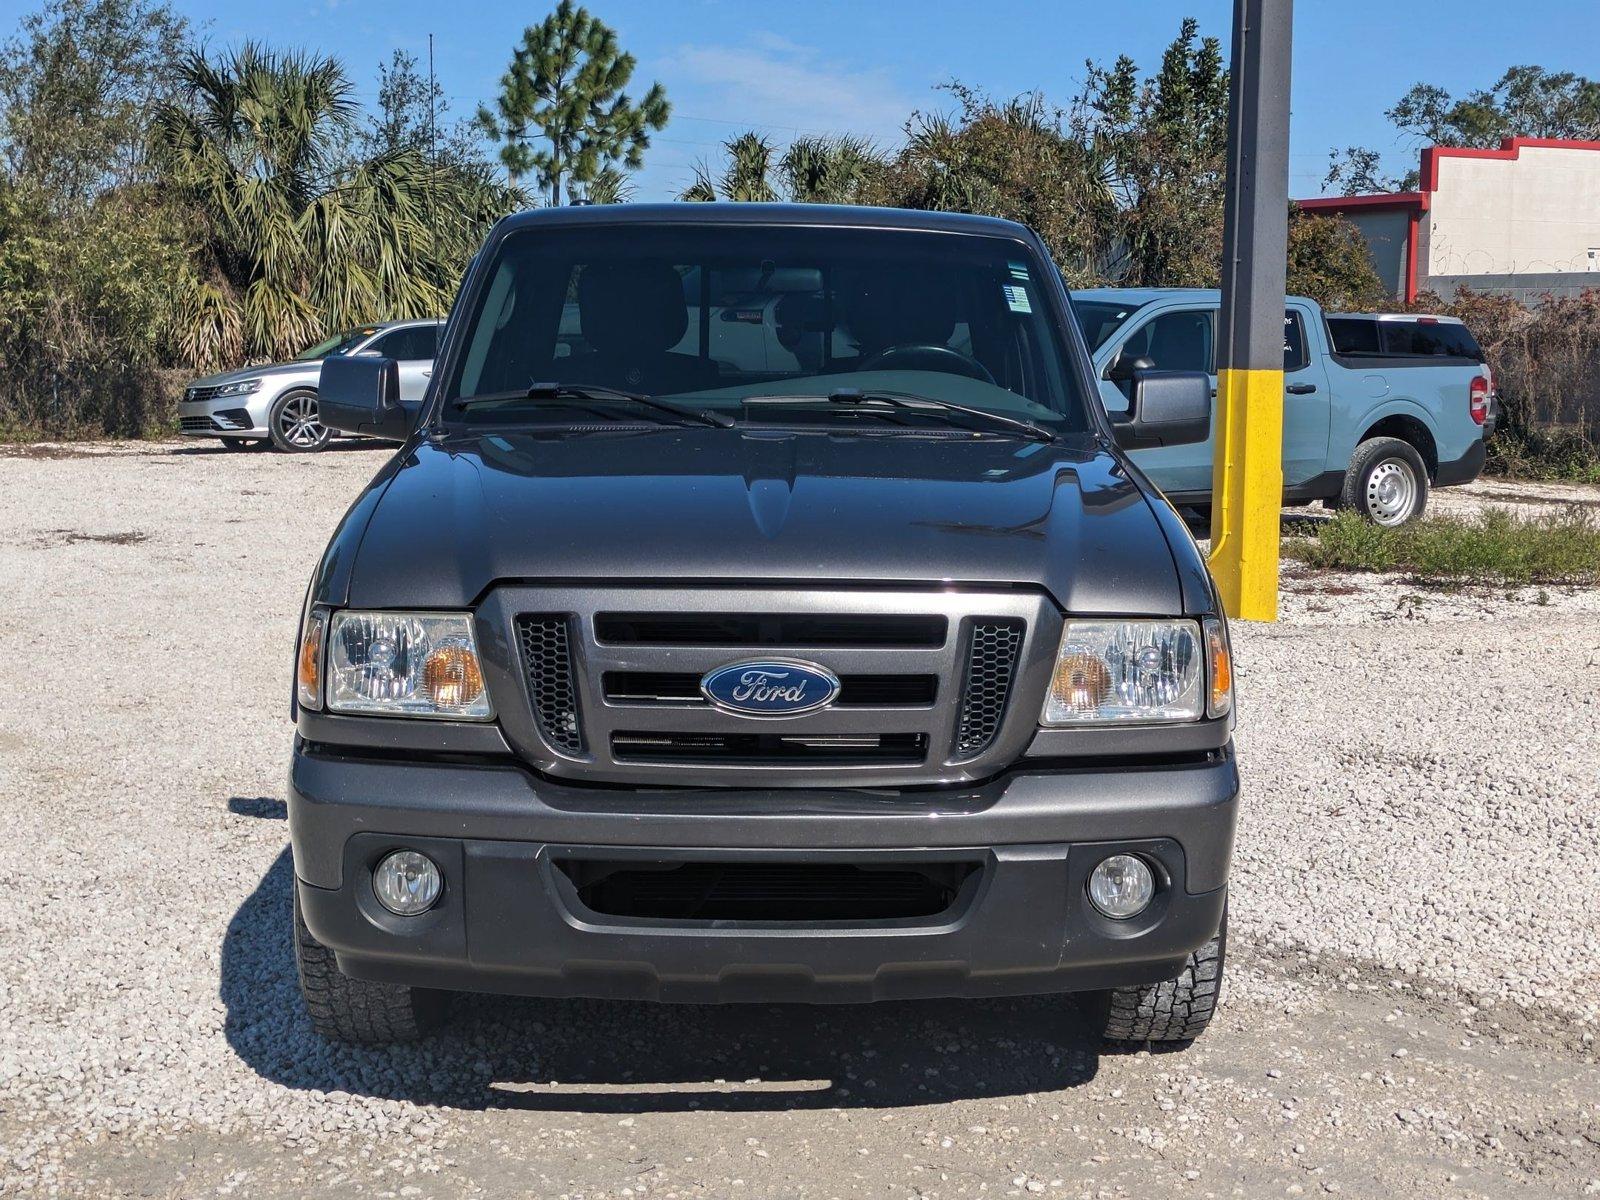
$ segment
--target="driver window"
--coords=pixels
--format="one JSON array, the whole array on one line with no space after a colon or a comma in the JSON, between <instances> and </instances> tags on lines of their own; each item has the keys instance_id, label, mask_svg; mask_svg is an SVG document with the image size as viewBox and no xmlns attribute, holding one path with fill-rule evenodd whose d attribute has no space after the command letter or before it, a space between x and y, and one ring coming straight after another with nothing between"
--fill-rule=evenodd
<instances>
[{"instance_id":1,"label":"driver window","mask_svg":"<svg viewBox=\"0 0 1600 1200\"><path fill-rule=\"evenodd\" d=\"M1123 395L1131 397L1132 385L1131 373L1127 368L1138 358L1148 359L1155 369L1196 371L1212 373L1214 344L1212 313L1204 310L1181 310L1160 314L1133 332L1123 344L1111 373Z\"/></svg>"}]
</instances>

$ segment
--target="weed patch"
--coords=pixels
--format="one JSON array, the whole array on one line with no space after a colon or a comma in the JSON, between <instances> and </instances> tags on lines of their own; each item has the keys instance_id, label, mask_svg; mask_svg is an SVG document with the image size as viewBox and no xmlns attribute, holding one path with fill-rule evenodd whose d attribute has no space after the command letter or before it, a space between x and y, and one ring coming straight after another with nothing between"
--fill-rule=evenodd
<instances>
[{"instance_id":1,"label":"weed patch","mask_svg":"<svg viewBox=\"0 0 1600 1200\"><path fill-rule=\"evenodd\" d=\"M1347 511L1316 528L1314 535L1285 539L1284 554L1314 568L1351 571L1408 574L1420 583L1446 587L1469 583L1518 585L1529 584L1591 584L1600 581L1600 522L1592 511L1575 504L1558 513L1522 518L1496 507L1470 518L1446 516L1430 518L1397 528L1377 526Z\"/></svg>"}]
</instances>

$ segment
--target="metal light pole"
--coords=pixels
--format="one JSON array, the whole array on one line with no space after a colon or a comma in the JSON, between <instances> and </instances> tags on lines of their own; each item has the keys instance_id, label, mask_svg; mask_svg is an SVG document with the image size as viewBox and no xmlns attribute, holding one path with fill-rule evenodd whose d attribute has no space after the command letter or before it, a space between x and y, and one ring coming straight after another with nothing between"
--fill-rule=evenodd
<instances>
[{"instance_id":1,"label":"metal light pole","mask_svg":"<svg viewBox=\"0 0 1600 1200\"><path fill-rule=\"evenodd\" d=\"M1230 87L1228 170L1224 236L1213 491L1211 569L1230 617L1265 621L1276 620L1282 495L1283 353L1286 273L1292 0L1235 0Z\"/></svg>"}]
</instances>

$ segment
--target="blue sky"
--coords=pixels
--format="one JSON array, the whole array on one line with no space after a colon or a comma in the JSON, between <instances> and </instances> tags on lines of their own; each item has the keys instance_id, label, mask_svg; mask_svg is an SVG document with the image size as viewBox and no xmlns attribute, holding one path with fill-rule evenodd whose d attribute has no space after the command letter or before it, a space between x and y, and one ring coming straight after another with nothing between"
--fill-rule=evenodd
<instances>
[{"instance_id":1,"label":"blue sky","mask_svg":"<svg viewBox=\"0 0 1600 1200\"><path fill-rule=\"evenodd\" d=\"M667 198L691 179L694 162L716 155L720 140L752 126L781 143L800 131L855 131L893 145L909 111L950 106L935 85L954 77L1002 96L1037 88L1065 104L1082 84L1084 59L1108 62L1124 51L1151 70L1185 14L1198 17L1202 33L1227 37L1232 0L964 0L813 0L783 4L746 0L591 0L590 9L618 30L622 43L639 60L635 92L660 79L674 105L674 121L656 138L640 180L639 199ZM1331 146L1362 143L1381 150L1397 173L1416 164L1416 148L1398 138L1382 114L1413 81L1434 81L1457 94L1492 82L1509 65L1525 63L1595 74L1600 37L1600 0L1466 1L1299 0L1296 14L1291 193L1317 195ZM171 0L218 44L252 37L334 53L344 59L367 102L374 97L377 64L399 46L425 57L428 32L434 33L437 74L458 117L490 97L524 25L545 14L544 0L525 5L409 0ZM10 32L33 1L0 0L0 30Z\"/></svg>"}]
</instances>

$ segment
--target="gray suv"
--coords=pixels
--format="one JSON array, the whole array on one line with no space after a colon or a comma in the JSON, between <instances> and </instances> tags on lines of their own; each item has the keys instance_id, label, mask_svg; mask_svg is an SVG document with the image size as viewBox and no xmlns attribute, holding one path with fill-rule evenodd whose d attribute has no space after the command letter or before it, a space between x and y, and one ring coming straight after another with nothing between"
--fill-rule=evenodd
<instances>
[{"instance_id":1,"label":"gray suv","mask_svg":"<svg viewBox=\"0 0 1600 1200\"><path fill-rule=\"evenodd\" d=\"M419 1036L457 990L674 1001L830 1001L1083 992L1103 1034L1127 1042L1192 1040L1212 1017L1223 967L1230 858L1238 806L1227 624L1197 544L1125 450L1205 439L1212 405L1204 372L1138 370L1119 422L1109 420L1058 274L1037 236L1006 220L897 210L742 204L551 208L503 220L469 270L424 401L406 401L393 359L330 357L321 370L322 419L335 429L403 443L345 515L307 588L297 658L288 812L294 859L294 938L304 1000L319 1031L359 1042ZM781 303L784 338L749 337Z\"/></svg>"},{"instance_id":2,"label":"gray suv","mask_svg":"<svg viewBox=\"0 0 1600 1200\"><path fill-rule=\"evenodd\" d=\"M336 356L365 355L397 360L401 397L413 402L421 401L432 368L442 321L429 319L378 323L344 331L311 346L286 363L254 366L193 381L188 385L178 406L179 432L186 437L218 438L227 449L242 450L268 439L277 449L295 453L322 450L334 435L319 419L318 380L323 359Z\"/></svg>"}]
</instances>

